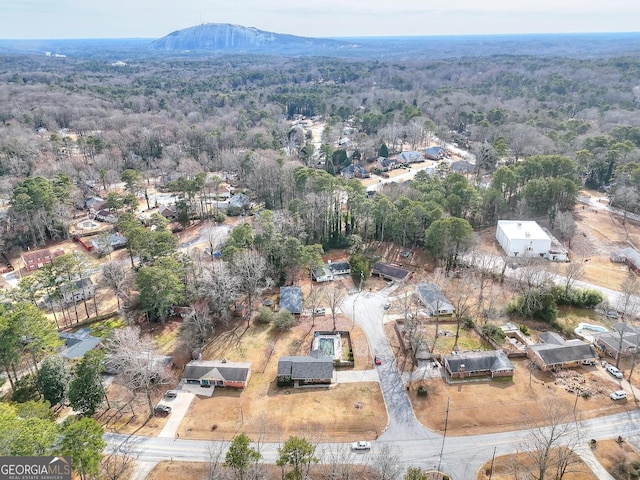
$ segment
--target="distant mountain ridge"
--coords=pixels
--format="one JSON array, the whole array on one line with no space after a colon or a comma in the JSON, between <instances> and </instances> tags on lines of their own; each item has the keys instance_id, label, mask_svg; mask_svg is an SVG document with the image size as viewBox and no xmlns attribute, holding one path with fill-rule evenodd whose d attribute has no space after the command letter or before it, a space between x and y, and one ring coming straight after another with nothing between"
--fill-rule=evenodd
<instances>
[{"instance_id":1,"label":"distant mountain ridge","mask_svg":"<svg viewBox=\"0 0 640 480\"><path fill-rule=\"evenodd\" d=\"M204 51L202 50L221 52L262 52L283 49L297 49L330 47L334 48L344 43L337 40L305 37L286 34L281 34L260 30L256 28L224 23L208 23L175 31L151 43L148 49L158 51Z\"/></svg>"}]
</instances>

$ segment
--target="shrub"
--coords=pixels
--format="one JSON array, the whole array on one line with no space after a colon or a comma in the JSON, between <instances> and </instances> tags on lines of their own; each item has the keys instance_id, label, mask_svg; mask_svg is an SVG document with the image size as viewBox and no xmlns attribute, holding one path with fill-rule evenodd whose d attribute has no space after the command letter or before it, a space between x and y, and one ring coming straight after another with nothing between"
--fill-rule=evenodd
<instances>
[{"instance_id":1,"label":"shrub","mask_svg":"<svg viewBox=\"0 0 640 480\"><path fill-rule=\"evenodd\" d=\"M291 328L295 322L295 318L293 314L286 309L282 309L274 316L272 321L275 328L282 331L287 330Z\"/></svg>"},{"instance_id":2,"label":"shrub","mask_svg":"<svg viewBox=\"0 0 640 480\"><path fill-rule=\"evenodd\" d=\"M530 336L528 335L530 334L527 326L523 324L522 323L519 327L520 332L526 336Z\"/></svg>"},{"instance_id":3,"label":"shrub","mask_svg":"<svg viewBox=\"0 0 640 480\"><path fill-rule=\"evenodd\" d=\"M463 324L463 328L470 330L474 328L475 327L475 323L473 319L469 317L468 317L464 319Z\"/></svg>"},{"instance_id":4,"label":"shrub","mask_svg":"<svg viewBox=\"0 0 640 480\"><path fill-rule=\"evenodd\" d=\"M280 387L289 387L293 386L293 381L291 377L279 376L277 378L277 386Z\"/></svg>"},{"instance_id":5,"label":"shrub","mask_svg":"<svg viewBox=\"0 0 640 480\"><path fill-rule=\"evenodd\" d=\"M262 306L258 308L258 313L256 318L256 322L259 323L266 324L270 323L273 319L274 315L273 311L268 307L264 306Z\"/></svg>"},{"instance_id":6,"label":"shrub","mask_svg":"<svg viewBox=\"0 0 640 480\"><path fill-rule=\"evenodd\" d=\"M500 341L505 340L505 333L498 326L490 324L485 324L482 328L482 333L486 336L495 340Z\"/></svg>"},{"instance_id":7,"label":"shrub","mask_svg":"<svg viewBox=\"0 0 640 480\"><path fill-rule=\"evenodd\" d=\"M423 385L419 385L417 389L417 392L418 396L426 396L428 395L428 391L426 387Z\"/></svg>"}]
</instances>

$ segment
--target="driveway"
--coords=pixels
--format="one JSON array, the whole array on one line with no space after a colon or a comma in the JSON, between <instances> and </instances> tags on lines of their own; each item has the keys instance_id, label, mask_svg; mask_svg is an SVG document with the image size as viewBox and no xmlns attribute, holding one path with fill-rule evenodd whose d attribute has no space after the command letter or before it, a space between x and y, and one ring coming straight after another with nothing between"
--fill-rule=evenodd
<instances>
[{"instance_id":1,"label":"driveway","mask_svg":"<svg viewBox=\"0 0 640 480\"><path fill-rule=\"evenodd\" d=\"M167 422L162 430L157 436L161 438L176 438L177 431L195 395L189 392L178 391L176 398L164 398L158 403L161 404L170 406L172 410Z\"/></svg>"}]
</instances>

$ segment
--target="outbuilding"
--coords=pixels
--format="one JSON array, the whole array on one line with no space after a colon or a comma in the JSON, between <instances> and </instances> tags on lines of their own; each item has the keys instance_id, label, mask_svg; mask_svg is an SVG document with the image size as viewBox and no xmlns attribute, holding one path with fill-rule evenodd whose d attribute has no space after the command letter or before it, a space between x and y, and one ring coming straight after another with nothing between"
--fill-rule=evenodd
<instances>
[{"instance_id":1,"label":"outbuilding","mask_svg":"<svg viewBox=\"0 0 640 480\"><path fill-rule=\"evenodd\" d=\"M500 220L497 225L496 238L503 249L508 256L517 257L527 257L536 256L545 257L551 249L551 239L547 233L534 221L506 220Z\"/></svg>"}]
</instances>

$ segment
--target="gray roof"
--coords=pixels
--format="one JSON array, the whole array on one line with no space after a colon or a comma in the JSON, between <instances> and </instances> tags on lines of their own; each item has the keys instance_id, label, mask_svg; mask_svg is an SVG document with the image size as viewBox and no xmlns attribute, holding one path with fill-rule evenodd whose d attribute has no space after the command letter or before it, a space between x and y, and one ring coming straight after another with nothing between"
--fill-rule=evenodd
<instances>
[{"instance_id":1,"label":"gray roof","mask_svg":"<svg viewBox=\"0 0 640 480\"><path fill-rule=\"evenodd\" d=\"M539 344L528 347L538 353L546 365L549 366L573 362L577 362L585 360L593 360L597 358L597 355L593 348L588 344L579 340L570 340L561 345L555 344Z\"/></svg>"},{"instance_id":2,"label":"gray roof","mask_svg":"<svg viewBox=\"0 0 640 480\"><path fill-rule=\"evenodd\" d=\"M87 288L91 288L94 284L90 278L81 278L83 279L76 280L69 283L64 284L60 287L61 291L65 292L79 292Z\"/></svg>"},{"instance_id":3,"label":"gray roof","mask_svg":"<svg viewBox=\"0 0 640 480\"><path fill-rule=\"evenodd\" d=\"M566 341L562 336L555 332L546 331L548 332L541 332L539 335L540 340L546 344L564 345Z\"/></svg>"},{"instance_id":4,"label":"gray roof","mask_svg":"<svg viewBox=\"0 0 640 480\"><path fill-rule=\"evenodd\" d=\"M603 344L612 351L617 352L634 351L640 344L640 334L633 332L625 332L621 334L619 331L596 334L596 343Z\"/></svg>"},{"instance_id":5,"label":"gray roof","mask_svg":"<svg viewBox=\"0 0 640 480\"><path fill-rule=\"evenodd\" d=\"M632 247L627 247L615 253L623 256L627 259L628 263L630 263L636 268L640 268L640 252Z\"/></svg>"},{"instance_id":6,"label":"gray roof","mask_svg":"<svg viewBox=\"0 0 640 480\"><path fill-rule=\"evenodd\" d=\"M64 341L65 347L60 353L61 356L71 359L84 357L85 353L99 345L101 341L101 339L90 335L90 330L86 329L81 329L75 332L59 332L59 338Z\"/></svg>"},{"instance_id":7,"label":"gray roof","mask_svg":"<svg viewBox=\"0 0 640 480\"><path fill-rule=\"evenodd\" d=\"M445 361L448 365L451 372L460 372L461 365L464 365L464 372L477 372L486 371L497 372L514 371L515 368L503 351L499 350L494 351L474 352L468 352L460 354L445 356Z\"/></svg>"},{"instance_id":8,"label":"gray roof","mask_svg":"<svg viewBox=\"0 0 640 480\"><path fill-rule=\"evenodd\" d=\"M397 158L404 162L422 162L424 159L423 155L420 152L416 151L405 151L397 155Z\"/></svg>"},{"instance_id":9,"label":"gray roof","mask_svg":"<svg viewBox=\"0 0 640 480\"><path fill-rule=\"evenodd\" d=\"M350 267L349 263L345 261L346 262L334 262L327 264L327 267L334 273L341 271L349 270L351 268Z\"/></svg>"},{"instance_id":10,"label":"gray roof","mask_svg":"<svg viewBox=\"0 0 640 480\"><path fill-rule=\"evenodd\" d=\"M124 246L126 243L126 237L117 233L114 233L108 237L106 242L104 238L99 237L92 240L92 244L94 248L99 249L104 249L106 246L107 241L109 245L114 248Z\"/></svg>"},{"instance_id":11,"label":"gray roof","mask_svg":"<svg viewBox=\"0 0 640 480\"><path fill-rule=\"evenodd\" d=\"M302 311L302 306L303 302L302 293L301 287L293 286L288 287L281 287L280 290L280 304L279 302L280 309L285 309L294 314L300 314Z\"/></svg>"},{"instance_id":12,"label":"gray roof","mask_svg":"<svg viewBox=\"0 0 640 480\"><path fill-rule=\"evenodd\" d=\"M183 379L202 379L226 381L241 382L246 381L249 375L251 368L251 363L245 362L231 362L224 360L195 360L188 363L185 367L182 376Z\"/></svg>"},{"instance_id":13,"label":"gray roof","mask_svg":"<svg viewBox=\"0 0 640 480\"><path fill-rule=\"evenodd\" d=\"M430 156L437 157L446 154L446 152L443 148L438 146L433 146L435 147L425 148L424 151L423 151L425 155Z\"/></svg>"},{"instance_id":14,"label":"gray roof","mask_svg":"<svg viewBox=\"0 0 640 480\"><path fill-rule=\"evenodd\" d=\"M289 376L294 380L308 380L329 379L333 377L333 358L316 353L317 357L313 356L284 356L279 358L277 376Z\"/></svg>"},{"instance_id":15,"label":"gray roof","mask_svg":"<svg viewBox=\"0 0 640 480\"><path fill-rule=\"evenodd\" d=\"M437 285L429 283L419 283L415 288L418 296L424 305L430 307L434 310L455 310L455 309L448 299L443 295Z\"/></svg>"},{"instance_id":16,"label":"gray roof","mask_svg":"<svg viewBox=\"0 0 640 480\"><path fill-rule=\"evenodd\" d=\"M407 277L411 272L408 270L395 266L379 262L373 265L372 270L373 274L381 274L388 277L396 279L401 280Z\"/></svg>"},{"instance_id":17,"label":"gray roof","mask_svg":"<svg viewBox=\"0 0 640 480\"><path fill-rule=\"evenodd\" d=\"M248 205L249 205L250 201L249 197L247 195L240 193L241 194L237 194L230 198L229 203L230 206L238 207L242 208Z\"/></svg>"},{"instance_id":18,"label":"gray roof","mask_svg":"<svg viewBox=\"0 0 640 480\"><path fill-rule=\"evenodd\" d=\"M450 167L453 172L464 173L468 173L474 171L475 167L474 165L469 162L465 160L462 160L458 161L452 162Z\"/></svg>"}]
</instances>

